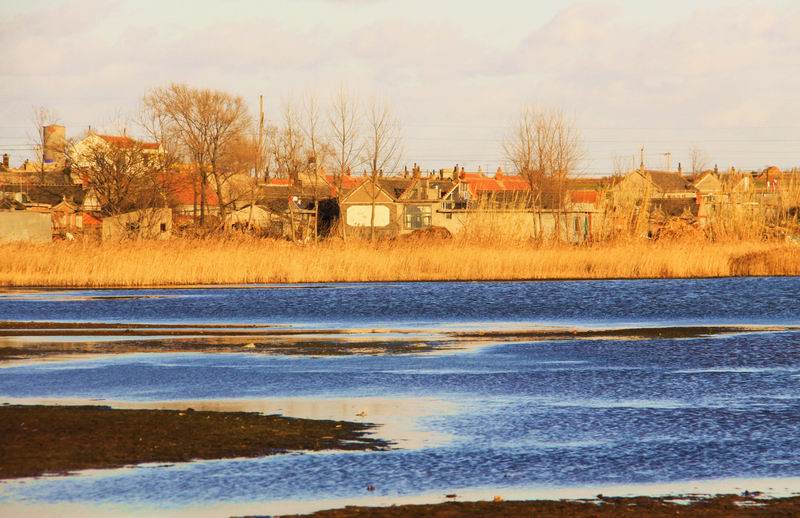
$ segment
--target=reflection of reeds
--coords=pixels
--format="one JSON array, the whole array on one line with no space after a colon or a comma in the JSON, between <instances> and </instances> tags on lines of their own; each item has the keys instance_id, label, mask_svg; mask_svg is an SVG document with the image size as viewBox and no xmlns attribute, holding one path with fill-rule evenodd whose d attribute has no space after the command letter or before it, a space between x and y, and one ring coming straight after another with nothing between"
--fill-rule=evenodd
<instances>
[{"instance_id":1,"label":"reflection of reeds","mask_svg":"<svg viewBox=\"0 0 800 518\"><path fill-rule=\"evenodd\" d=\"M567 245L533 246L529 242L489 241L484 243L456 240L402 240L374 243L351 241L345 244L335 240L305 247L287 242L241 238L228 240L191 240L149 241L98 244L63 242L42 245L8 244L0 246L0 286L124 286L299 282L530 279L596 278L696 277L738 275L800 275L800 249L795 246L765 242L701 243L694 245L662 243L638 243L576 247Z\"/></svg>"}]
</instances>

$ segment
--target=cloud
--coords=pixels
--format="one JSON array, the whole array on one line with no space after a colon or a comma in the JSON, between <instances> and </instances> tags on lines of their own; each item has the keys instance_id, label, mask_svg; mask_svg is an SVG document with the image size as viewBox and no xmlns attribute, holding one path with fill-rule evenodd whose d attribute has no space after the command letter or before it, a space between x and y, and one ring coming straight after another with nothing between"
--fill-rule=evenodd
<instances>
[{"instance_id":1,"label":"cloud","mask_svg":"<svg viewBox=\"0 0 800 518\"><path fill-rule=\"evenodd\" d=\"M595 127L740 129L747 126L779 126L800 118L800 105L794 101L800 78L796 63L800 45L793 33L800 20L800 8L775 4L725 3L715 7L694 7L664 21L632 14L625 4L615 1L570 4L548 19L532 19L527 32L516 34L516 44L498 43L493 33L504 28L478 29L459 18L459 13L434 16L418 5L413 13L359 15L360 9L331 10L331 19L309 16L299 21L284 15L278 7L193 23L158 18L157 11L140 12L133 3L82 0L81 4L66 3L15 17L0 35L4 80L0 116L10 124L27 125L30 105L46 104L61 112L66 120L82 124L104 119L116 111L133 109L146 89L174 81L226 89L253 99L261 92L267 96L270 115L276 113L280 99L308 90L324 95L341 85L368 95L373 92L390 97L408 126L408 154L449 159L477 153L493 160L501 155L496 141L521 104L528 102L559 107L574 115L580 126ZM383 0L316 0L322 3L377 4ZM618 152L608 147L589 151L596 156ZM345 30L339 20L336 16L348 16Z\"/></svg>"}]
</instances>

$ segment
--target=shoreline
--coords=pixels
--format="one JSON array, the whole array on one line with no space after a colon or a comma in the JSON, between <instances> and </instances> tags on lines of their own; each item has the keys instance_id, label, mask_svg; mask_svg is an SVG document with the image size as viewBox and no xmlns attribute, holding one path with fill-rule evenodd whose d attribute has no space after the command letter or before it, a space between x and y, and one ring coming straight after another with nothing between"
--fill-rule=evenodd
<instances>
[{"instance_id":1,"label":"shoreline","mask_svg":"<svg viewBox=\"0 0 800 518\"><path fill-rule=\"evenodd\" d=\"M683 515L716 518L738 517L795 516L800 512L800 496L777 498L762 498L760 494L724 495L704 496L679 494L662 497L633 496L629 497L607 497L599 495L593 499L561 500L481 501L455 501L432 504L410 504L381 507L349 506L342 508L324 510L306 514L280 515L286 518L312 517L317 518L396 518L408 516L438 518L450 518L478 516L492 518L511 518L519 516L564 516L582 518L628 516L665 518Z\"/></svg>"},{"instance_id":2,"label":"shoreline","mask_svg":"<svg viewBox=\"0 0 800 518\"><path fill-rule=\"evenodd\" d=\"M0 480L34 477L50 474L65 474L88 469L109 469L149 463L168 463L266 456L298 451L349 450L380 450L390 448L390 442L368 436L377 426L371 423L298 418L247 412L223 412L188 409L180 410L152 409L122 409L101 405L22 405L2 404L0 411Z\"/></svg>"},{"instance_id":3,"label":"shoreline","mask_svg":"<svg viewBox=\"0 0 800 518\"><path fill-rule=\"evenodd\" d=\"M529 343L559 341L619 340L626 341L688 339L714 336L770 332L791 332L800 330L800 326L774 325L708 325L594 328L546 326L480 330L424 329L389 329L359 328L309 329L282 327L270 325L229 325L219 324L167 325L151 324L0 321L0 366L11 366L26 361L67 360L100 355L205 353L212 354L251 354L320 357L326 356L432 354L474 349L480 347L514 343Z\"/></svg>"},{"instance_id":4,"label":"shoreline","mask_svg":"<svg viewBox=\"0 0 800 518\"><path fill-rule=\"evenodd\" d=\"M0 296L9 293L24 293L30 289L32 293L41 292L81 291L102 291L173 290L238 289L293 289L299 287L322 288L326 286L388 284L425 284L486 282L487 283L533 283L556 282L648 281L663 280L715 280L749 278L799 278L800 273L761 273L755 274L687 275L663 276L618 276L600 277L586 276L564 277L557 276L547 277L538 276L509 278L505 277L489 278L480 277L446 278L423 278L417 279L391 278L368 280L314 280L310 281L296 280L269 282L230 282L210 283L138 284L134 285L112 284L99 285L91 284L33 284L29 285L19 284L0 284ZM95 297L110 299L117 297ZM135 296L129 298L148 298Z\"/></svg>"}]
</instances>

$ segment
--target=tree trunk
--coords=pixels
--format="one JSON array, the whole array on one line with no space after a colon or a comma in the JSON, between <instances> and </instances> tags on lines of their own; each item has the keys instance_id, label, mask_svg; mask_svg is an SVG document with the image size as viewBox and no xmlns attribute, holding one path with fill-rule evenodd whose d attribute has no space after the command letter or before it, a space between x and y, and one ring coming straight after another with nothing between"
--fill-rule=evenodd
<instances>
[{"instance_id":1,"label":"tree trunk","mask_svg":"<svg viewBox=\"0 0 800 518\"><path fill-rule=\"evenodd\" d=\"M206 195L207 179L205 174L201 174L200 199L200 227L204 226L205 222L206 200Z\"/></svg>"},{"instance_id":2,"label":"tree trunk","mask_svg":"<svg viewBox=\"0 0 800 518\"><path fill-rule=\"evenodd\" d=\"M347 239L346 225L347 227L346 216L346 212L343 207L341 201L341 197L337 202L339 210L339 221L341 228L342 238L345 243Z\"/></svg>"}]
</instances>

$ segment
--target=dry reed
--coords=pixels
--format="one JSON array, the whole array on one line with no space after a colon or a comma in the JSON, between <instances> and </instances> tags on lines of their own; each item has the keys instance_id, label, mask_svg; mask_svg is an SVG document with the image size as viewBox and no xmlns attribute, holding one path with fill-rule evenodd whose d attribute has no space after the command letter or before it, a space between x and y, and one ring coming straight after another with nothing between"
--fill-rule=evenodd
<instances>
[{"instance_id":1,"label":"dry reed","mask_svg":"<svg viewBox=\"0 0 800 518\"><path fill-rule=\"evenodd\" d=\"M775 242L679 243L638 242L578 247L566 245L538 246L520 242L430 241L402 240L378 243L333 241L303 246L285 241L243 239L146 241L98 244L75 242L61 242L40 245L22 244L0 244L0 286L111 287L262 283L465 280L590 279L619 278L666 278L762 275L800 275L800 247Z\"/></svg>"}]
</instances>

